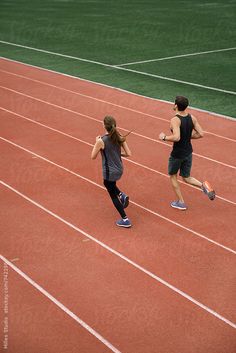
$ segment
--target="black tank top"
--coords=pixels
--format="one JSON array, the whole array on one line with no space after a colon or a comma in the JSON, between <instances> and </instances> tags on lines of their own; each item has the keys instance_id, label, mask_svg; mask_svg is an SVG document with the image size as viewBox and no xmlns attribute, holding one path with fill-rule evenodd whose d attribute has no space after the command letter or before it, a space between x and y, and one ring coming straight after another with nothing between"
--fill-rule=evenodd
<instances>
[{"instance_id":1,"label":"black tank top","mask_svg":"<svg viewBox=\"0 0 236 353\"><path fill-rule=\"evenodd\" d=\"M186 157L190 154L191 154L193 150L191 142L191 137L194 126L193 124L191 115L189 113L188 115L183 117L183 116L177 114L176 116L180 119L181 123L180 128L180 139L178 142L174 142L173 147L171 154L172 157L181 159Z\"/></svg>"}]
</instances>

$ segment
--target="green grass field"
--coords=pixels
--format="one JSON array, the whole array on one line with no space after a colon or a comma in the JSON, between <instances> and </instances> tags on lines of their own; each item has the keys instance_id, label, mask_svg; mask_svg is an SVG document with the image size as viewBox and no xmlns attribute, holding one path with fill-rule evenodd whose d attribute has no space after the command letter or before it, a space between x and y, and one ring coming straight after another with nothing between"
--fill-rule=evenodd
<instances>
[{"instance_id":1,"label":"green grass field","mask_svg":"<svg viewBox=\"0 0 236 353\"><path fill-rule=\"evenodd\" d=\"M191 106L230 116L236 118L236 48L235 37L236 31L235 18L236 2L229 0L212 0L202 1L186 0L180 1L156 0L128 0L53 0L1 0L0 23L0 52L1 56L117 87L151 97L172 101L177 94L189 96ZM17 46L25 46L61 54L60 56ZM133 64L135 62L154 60L155 61ZM166 58L181 55L187 56L168 59ZM212 53L202 53L210 50ZM120 66L128 63L132 64Z\"/></svg>"}]
</instances>

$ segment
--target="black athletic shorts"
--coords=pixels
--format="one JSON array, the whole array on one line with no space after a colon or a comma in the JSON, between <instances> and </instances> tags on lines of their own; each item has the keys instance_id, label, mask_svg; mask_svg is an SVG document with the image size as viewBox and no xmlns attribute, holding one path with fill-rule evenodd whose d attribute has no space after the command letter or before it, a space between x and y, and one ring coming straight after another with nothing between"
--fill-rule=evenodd
<instances>
[{"instance_id":1,"label":"black athletic shorts","mask_svg":"<svg viewBox=\"0 0 236 353\"><path fill-rule=\"evenodd\" d=\"M186 157L182 159L175 158L171 156L170 155L168 166L168 174L170 175L174 175L178 173L178 171L180 171L179 175L185 178L189 177L190 175L192 164L192 153Z\"/></svg>"}]
</instances>

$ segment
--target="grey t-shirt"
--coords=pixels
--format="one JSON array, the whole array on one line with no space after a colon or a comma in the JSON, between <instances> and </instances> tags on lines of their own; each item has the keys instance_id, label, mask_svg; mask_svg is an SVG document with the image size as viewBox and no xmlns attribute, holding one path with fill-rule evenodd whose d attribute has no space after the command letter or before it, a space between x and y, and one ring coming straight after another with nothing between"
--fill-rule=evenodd
<instances>
[{"instance_id":1,"label":"grey t-shirt","mask_svg":"<svg viewBox=\"0 0 236 353\"><path fill-rule=\"evenodd\" d=\"M118 144L114 144L111 140L110 136L105 134L102 138L103 141L105 146L103 150L101 150L102 158L103 177L105 180L112 181L116 181L120 179L123 173L123 165L121 157L121 148Z\"/></svg>"}]
</instances>

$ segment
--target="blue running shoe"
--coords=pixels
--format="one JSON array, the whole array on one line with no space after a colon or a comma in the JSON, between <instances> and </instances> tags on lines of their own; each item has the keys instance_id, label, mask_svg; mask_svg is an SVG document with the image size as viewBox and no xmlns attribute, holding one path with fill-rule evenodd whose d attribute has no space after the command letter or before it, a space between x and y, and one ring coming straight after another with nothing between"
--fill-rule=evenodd
<instances>
[{"instance_id":1,"label":"blue running shoe","mask_svg":"<svg viewBox=\"0 0 236 353\"><path fill-rule=\"evenodd\" d=\"M127 208L129 204L129 195L128 197L125 193L121 192L120 199L121 202L123 206L123 208Z\"/></svg>"},{"instance_id":2,"label":"blue running shoe","mask_svg":"<svg viewBox=\"0 0 236 353\"><path fill-rule=\"evenodd\" d=\"M121 219L116 222L116 225L120 227L123 227L128 228L132 226L132 225L129 219L127 218L125 219Z\"/></svg>"},{"instance_id":3,"label":"blue running shoe","mask_svg":"<svg viewBox=\"0 0 236 353\"><path fill-rule=\"evenodd\" d=\"M178 201L174 201L171 203L171 207L181 210L186 210L187 208L186 204L182 202Z\"/></svg>"},{"instance_id":4,"label":"blue running shoe","mask_svg":"<svg viewBox=\"0 0 236 353\"><path fill-rule=\"evenodd\" d=\"M203 181L202 188L203 192L207 195L210 200L214 200L215 198L215 192L209 183L210 182L205 181L204 183Z\"/></svg>"}]
</instances>

